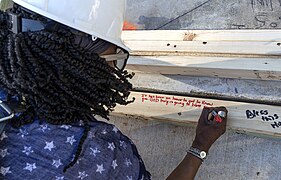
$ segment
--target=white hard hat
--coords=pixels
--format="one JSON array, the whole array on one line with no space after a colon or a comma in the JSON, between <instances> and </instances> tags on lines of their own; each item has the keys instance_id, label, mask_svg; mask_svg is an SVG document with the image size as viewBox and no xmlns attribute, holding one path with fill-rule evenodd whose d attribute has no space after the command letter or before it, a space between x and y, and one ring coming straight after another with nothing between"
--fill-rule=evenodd
<instances>
[{"instance_id":1,"label":"white hard hat","mask_svg":"<svg viewBox=\"0 0 281 180\"><path fill-rule=\"evenodd\" d=\"M130 51L128 47L125 46L121 39L121 36L124 18L124 14L126 7L126 0L12 0L16 3L34 12L53 20L88 34L92 35L93 39L99 38L105 40L114 44L126 50L126 51Z\"/></svg>"}]
</instances>

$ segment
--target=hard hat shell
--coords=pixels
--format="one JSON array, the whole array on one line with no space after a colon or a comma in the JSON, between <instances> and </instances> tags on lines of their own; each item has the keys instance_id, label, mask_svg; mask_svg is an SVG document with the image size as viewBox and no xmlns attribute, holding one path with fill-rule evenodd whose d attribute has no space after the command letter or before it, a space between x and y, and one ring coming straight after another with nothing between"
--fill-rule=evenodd
<instances>
[{"instance_id":1,"label":"hard hat shell","mask_svg":"<svg viewBox=\"0 0 281 180\"><path fill-rule=\"evenodd\" d=\"M131 50L125 46L121 39L121 36L124 18L124 13L126 9L126 0L12 0L16 3L30 10L48 18L73 28L86 33L92 35L93 40L99 38L105 40L114 44L126 50L127 52Z\"/></svg>"}]
</instances>

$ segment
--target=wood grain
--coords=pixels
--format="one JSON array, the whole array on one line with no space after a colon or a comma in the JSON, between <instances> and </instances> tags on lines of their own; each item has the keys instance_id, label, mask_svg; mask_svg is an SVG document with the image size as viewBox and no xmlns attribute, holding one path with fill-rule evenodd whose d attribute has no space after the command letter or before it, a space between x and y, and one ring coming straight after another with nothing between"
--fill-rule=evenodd
<instances>
[{"instance_id":1,"label":"wood grain","mask_svg":"<svg viewBox=\"0 0 281 180\"><path fill-rule=\"evenodd\" d=\"M180 56L131 56L126 67L126 69L137 72L144 72L164 74L188 75L199 76L222 77L228 78L247 79L270 80L281 80L281 64L279 59L271 58L254 58L232 57L212 57Z\"/></svg>"},{"instance_id":2,"label":"wood grain","mask_svg":"<svg viewBox=\"0 0 281 180\"><path fill-rule=\"evenodd\" d=\"M204 106L211 107L224 106L229 110L227 127L230 129L250 133L254 133L264 135L268 135L277 137L281 137L281 122L280 117L281 107L277 106L264 105L258 104L238 102L210 99L197 98L150 93L132 92L131 96L136 98L135 102L126 106L117 106L112 114L112 115L123 116L129 116L140 117L147 120L156 120L165 121L183 124L190 123L196 123ZM275 119L269 120L272 116Z\"/></svg>"},{"instance_id":3,"label":"wood grain","mask_svg":"<svg viewBox=\"0 0 281 180\"><path fill-rule=\"evenodd\" d=\"M142 31L123 31L122 35L122 39L126 42L127 41L229 41L233 42L234 41L269 42L281 42L281 30L148 30Z\"/></svg>"},{"instance_id":4,"label":"wood grain","mask_svg":"<svg viewBox=\"0 0 281 180\"><path fill-rule=\"evenodd\" d=\"M211 41L212 42L189 41L154 41L125 41L125 43L133 52L133 54L137 52L154 52L181 53L203 53L218 54L251 55L277 56L281 56L281 48L279 44L280 43L272 42L236 42L238 41L233 42Z\"/></svg>"},{"instance_id":5,"label":"wood grain","mask_svg":"<svg viewBox=\"0 0 281 180\"><path fill-rule=\"evenodd\" d=\"M196 30L192 31L184 30L161 30L157 31L125 31L122 36L126 44L132 51L130 59L128 64L127 69L134 71L146 72L164 74L188 75L195 76L203 76L246 79L271 80L281 80L281 66L279 62L281 57L281 30Z\"/></svg>"}]
</instances>

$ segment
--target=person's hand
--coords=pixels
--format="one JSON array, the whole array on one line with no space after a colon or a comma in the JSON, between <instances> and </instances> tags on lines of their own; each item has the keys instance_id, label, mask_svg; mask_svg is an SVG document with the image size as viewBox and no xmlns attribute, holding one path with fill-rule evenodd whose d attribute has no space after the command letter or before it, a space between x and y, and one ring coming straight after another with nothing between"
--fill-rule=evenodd
<instances>
[{"instance_id":1,"label":"person's hand","mask_svg":"<svg viewBox=\"0 0 281 180\"><path fill-rule=\"evenodd\" d=\"M212 145L221 135L225 133L226 129L226 123L228 110L224 107L218 107L216 108L204 108L200 117L199 120L196 131L196 136L194 141L193 142L192 147L197 148L206 152L208 152L209 149ZM187 154L183 160L175 169L169 176L167 179L169 180L173 180L175 179L179 180L194 179L195 176L198 170L202 163L202 160L197 157L196 158L193 154L187 153ZM214 110L217 114L220 110L225 112L225 118L221 118L222 122L218 122L214 118L214 116L210 114Z\"/></svg>"},{"instance_id":2,"label":"person's hand","mask_svg":"<svg viewBox=\"0 0 281 180\"><path fill-rule=\"evenodd\" d=\"M214 108L204 108L199 119L199 120L196 131L196 136L194 141L193 142L192 147L194 147L207 152L209 151L209 149L212 145L221 135L225 133L226 129L227 116L228 110L224 107L218 107ZM211 113L213 110L217 112L222 111L224 111L226 115L224 119L223 117L221 123L216 122L211 115Z\"/></svg>"}]
</instances>

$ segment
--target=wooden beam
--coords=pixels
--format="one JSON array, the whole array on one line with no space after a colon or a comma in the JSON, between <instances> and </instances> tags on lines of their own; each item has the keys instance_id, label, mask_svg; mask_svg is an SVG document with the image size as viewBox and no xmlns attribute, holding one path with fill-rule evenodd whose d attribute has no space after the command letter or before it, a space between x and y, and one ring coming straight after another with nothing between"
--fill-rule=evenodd
<instances>
[{"instance_id":1,"label":"wooden beam","mask_svg":"<svg viewBox=\"0 0 281 180\"><path fill-rule=\"evenodd\" d=\"M193 123L197 123L200 113L204 106L210 107L223 106L227 107L229 112L227 125L229 129L231 129L248 133L254 133L264 135L268 135L277 137L281 137L281 107L257 104L237 102L209 99L198 98L179 96L160 94L136 92L132 92L131 96L136 98L135 102L125 106L117 106L112 114L112 115L141 117L147 120L158 120L184 124Z\"/></svg>"},{"instance_id":2,"label":"wooden beam","mask_svg":"<svg viewBox=\"0 0 281 180\"><path fill-rule=\"evenodd\" d=\"M236 42L220 41L206 41L202 42L198 41L154 41L125 41L125 44L134 52L131 54L144 55L159 55L158 53L169 55L172 53L178 53L182 55L189 55L190 53L195 54L217 54L225 56L230 55L249 55L272 56L281 56L281 44L274 42L240 42L234 41Z\"/></svg>"},{"instance_id":3,"label":"wooden beam","mask_svg":"<svg viewBox=\"0 0 281 180\"><path fill-rule=\"evenodd\" d=\"M257 42L281 42L281 30L143 30L141 31L123 31L122 35L122 39L126 42L127 41L229 41L234 42L234 41Z\"/></svg>"},{"instance_id":4,"label":"wooden beam","mask_svg":"<svg viewBox=\"0 0 281 180\"><path fill-rule=\"evenodd\" d=\"M166 75L147 73L139 72L135 72L135 76L129 81L132 83L135 90L140 92L145 91L158 93L158 92L170 94L180 94L183 96L195 96L213 99L215 99L218 97L230 100L246 102L250 101L254 103L261 104L276 104L281 105L281 81L267 81L245 80L231 79L215 78L203 77L203 78L191 76Z\"/></svg>"},{"instance_id":5,"label":"wooden beam","mask_svg":"<svg viewBox=\"0 0 281 180\"><path fill-rule=\"evenodd\" d=\"M281 55L281 30L196 30L192 31L184 30L158 30L156 31L124 31L123 36L126 45L133 51L127 67L129 70L165 74L173 74L199 76L203 76L248 79L271 80L281 80L281 66L279 62Z\"/></svg>"},{"instance_id":6,"label":"wooden beam","mask_svg":"<svg viewBox=\"0 0 281 180\"><path fill-rule=\"evenodd\" d=\"M167 55L173 53L187 54L190 53L197 54L195 53L227 54L234 54L251 55L255 54L264 55L280 55L281 30L162 30L150 31L144 30L146 31L124 31L122 37L125 42L125 44L131 48L133 52L132 54L143 55L158 55L167 52Z\"/></svg>"},{"instance_id":7,"label":"wooden beam","mask_svg":"<svg viewBox=\"0 0 281 180\"><path fill-rule=\"evenodd\" d=\"M228 78L249 79L272 80L281 80L281 64L279 59L273 58L256 58L222 57L207 57L185 56L131 56L128 62L127 69L133 71L146 72L164 74L169 74L188 75L199 76L222 77Z\"/></svg>"}]
</instances>

